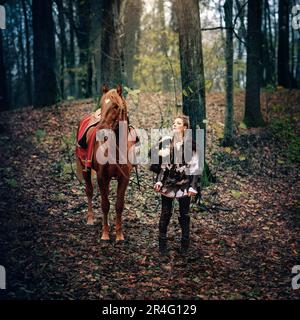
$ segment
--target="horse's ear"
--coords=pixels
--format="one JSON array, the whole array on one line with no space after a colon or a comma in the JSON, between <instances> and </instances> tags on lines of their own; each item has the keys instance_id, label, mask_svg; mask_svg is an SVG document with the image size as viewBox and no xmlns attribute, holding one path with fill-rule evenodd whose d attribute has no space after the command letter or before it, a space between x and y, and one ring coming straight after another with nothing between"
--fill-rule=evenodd
<instances>
[{"instance_id":1,"label":"horse's ear","mask_svg":"<svg viewBox=\"0 0 300 320\"><path fill-rule=\"evenodd\" d=\"M102 86L102 90L103 94L107 93L109 90L109 88L107 84L103 84Z\"/></svg>"},{"instance_id":2,"label":"horse's ear","mask_svg":"<svg viewBox=\"0 0 300 320\"><path fill-rule=\"evenodd\" d=\"M122 86L123 85L119 84L117 86L117 92L121 97L122 95L122 90L123 92Z\"/></svg>"}]
</instances>

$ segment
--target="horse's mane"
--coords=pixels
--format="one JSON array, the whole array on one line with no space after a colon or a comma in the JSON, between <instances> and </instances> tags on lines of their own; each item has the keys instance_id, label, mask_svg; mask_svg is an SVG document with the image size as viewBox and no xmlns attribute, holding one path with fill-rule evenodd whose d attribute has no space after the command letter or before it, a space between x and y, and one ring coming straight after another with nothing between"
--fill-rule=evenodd
<instances>
[{"instance_id":1,"label":"horse's mane","mask_svg":"<svg viewBox=\"0 0 300 320\"><path fill-rule=\"evenodd\" d=\"M127 107L126 100L118 94L117 90L116 89L112 89L103 95L100 101L100 104L102 107L104 100L109 99L114 103L121 107L126 109L127 112Z\"/></svg>"}]
</instances>

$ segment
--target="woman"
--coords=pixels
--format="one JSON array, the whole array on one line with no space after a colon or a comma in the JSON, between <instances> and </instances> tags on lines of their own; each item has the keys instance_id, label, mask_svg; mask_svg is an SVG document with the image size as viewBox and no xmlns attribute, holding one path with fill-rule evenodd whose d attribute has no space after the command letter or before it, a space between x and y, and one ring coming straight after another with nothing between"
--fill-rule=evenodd
<instances>
[{"instance_id":1,"label":"woman","mask_svg":"<svg viewBox=\"0 0 300 320\"><path fill-rule=\"evenodd\" d=\"M181 252L186 253L189 247L190 239L190 218L189 213L190 199L197 194L197 184L199 177L199 156L196 152L195 144L185 136L185 130L189 128L189 122L187 116L178 116L174 119L173 126L173 138L166 138L161 141L160 146L168 144L166 149L160 149L158 154L163 158L168 157L169 163L162 161L159 172L157 176L156 183L154 187L155 191L160 192L162 197L162 209L159 224L159 250L162 255L167 254L167 230L172 214L172 207L174 198L177 198L179 202L179 208L180 214L178 219L182 230L181 247ZM184 146L188 147L188 142L192 148L191 159L184 159ZM178 161L178 157L182 159L182 161Z\"/></svg>"}]
</instances>

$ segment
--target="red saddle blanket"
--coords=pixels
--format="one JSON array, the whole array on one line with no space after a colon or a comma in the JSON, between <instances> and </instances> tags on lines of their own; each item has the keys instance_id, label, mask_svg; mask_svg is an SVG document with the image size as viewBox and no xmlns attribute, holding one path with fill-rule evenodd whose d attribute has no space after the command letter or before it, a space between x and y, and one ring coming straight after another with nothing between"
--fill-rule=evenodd
<instances>
[{"instance_id":1,"label":"red saddle blanket","mask_svg":"<svg viewBox=\"0 0 300 320\"><path fill-rule=\"evenodd\" d=\"M92 167L93 148L96 137L97 128L96 124L100 121L101 113L97 110L96 112L85 117L81 121L78 128L76 140L77 141L76 148L76 154L85 168L85 170Z\"/></svg>"},{"instance_id":2,"label":"red saddle blanket","mask_svg":"<svg viewBox=\"0 0 300 320\"><path fill-rule=\"evenodd\" d=\"M97 111L83 118L80 123L78 128L76 140L76 155L79 159L84 167L84 170L89 170L92 166L93 152L95 140L96 140L97 126L101 119L101 111L99 108ZM129 127L129 131L131 135L131 141L134 141L133 144L138 143L139 139L136 135L135 128L130 125Z\"/></svg>"}]
</instances>

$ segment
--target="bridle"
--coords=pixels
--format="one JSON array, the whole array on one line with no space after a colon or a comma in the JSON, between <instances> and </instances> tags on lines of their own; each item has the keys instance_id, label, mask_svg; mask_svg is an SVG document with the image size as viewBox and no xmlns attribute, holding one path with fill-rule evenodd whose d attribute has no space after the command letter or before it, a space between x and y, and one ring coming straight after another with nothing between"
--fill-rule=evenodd
<instances>
[{"instance_id":1,"label":"bridle","mask_svg":"<svg viewBox=\"0 0 300 320\"><path fill-rule=\"evenodd\" d=\"M97 127L99 129L110 129L114 131L116 134L116 130L118 127L118 122L121 121L128 121L125 102L122 97L122 105L116 102L113 102L112 104L106 112L107 115L116 103L117 107L118 105L118 114L115 120L111 123L107 121L106 117L103 117L103 114L100 121ZM127 177L121 167L118 163L115 163L118 169L125 178L127 179ZM116 147L119 154L120 156L120 150L118 145L116 143Z\"/></svg>"}]
</instances>

